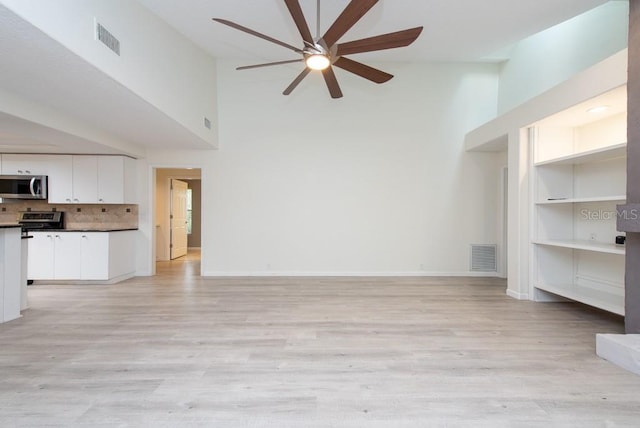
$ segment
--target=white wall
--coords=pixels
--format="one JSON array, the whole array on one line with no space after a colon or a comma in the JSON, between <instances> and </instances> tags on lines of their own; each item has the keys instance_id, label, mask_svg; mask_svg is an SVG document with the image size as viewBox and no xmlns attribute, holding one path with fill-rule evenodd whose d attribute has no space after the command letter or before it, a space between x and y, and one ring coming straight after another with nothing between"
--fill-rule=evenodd
<instances>
[{"instance_id":1,"label":"white wall","mask_svg":"<svg viewBox=\"0 0 640 428\"><path fill-rule=\"evenodd\" d=\"M499 113L503 113L566 80L581 71L625 48L628 40L628 15L629 5L627 1L611 1L595 9L526 39L522 41L513 49L510 60L505 63L500 74L500 85L498 105Z\"/></svg>"},{"instance_id":2,"label":"white wall","mask_svg":"<svg viewBox=\"0 0 640 428\"><path fill-rule=\"evenodd\" d=\"M216 134L203 127L204 116L210 119L214 127L217 123L215 83L215 60L171 27L134 1L124 0L68 0L52 1L30 0L2 0L3 4L78 55L159 109L213 146L217 143ZM95 39L94 17L121 41L121 56L116 55Z\"/></svg>"},{"instance_id":3,"label":"white wall","mask_svg":"<svg viewBox=\"0 0 640 428\"><path fill-rule=\"evenodd\" d=\"M384 64L379 67L397 75L389 84L379 86L337 70L346 97L332 101L319 75L310 75L289 98L280 94L299 71L296 67L276 67L249 72L234 71L235 64L220 62L219 67L220 151L205 154L213 159L210 170L203 169L203 273L209 275L282 274L467 274L469 269L469 243L495 243L500 154L465 154L463 144L464 133L496 115L497 66L488 64L464 65L418 65Z\"/></svg>"}]
</instances>

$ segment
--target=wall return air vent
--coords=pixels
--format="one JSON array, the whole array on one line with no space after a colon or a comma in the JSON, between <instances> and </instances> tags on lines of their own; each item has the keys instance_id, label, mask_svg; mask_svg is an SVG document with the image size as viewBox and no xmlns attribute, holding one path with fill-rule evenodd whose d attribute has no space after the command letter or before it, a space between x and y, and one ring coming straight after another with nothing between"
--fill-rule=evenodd
<instances>
[{"instance_id":1,"label":"wall return air vent","mask_svg":"<svg viewBox=\"0 0 640 428\"><path fill-rule=\"evenodd\" d=\"M119 56L120 56L120 41L110 32L96 20L95 24L96 32L96 39L98 40Z\"/></svg>"},{"instance_id":2,"label":"wall return air vent","mask_svg":"<svg viewBox=\"0 0 640 428\"><path fill-rule=\"evenodd\" d=\"M471 271L480 272L497 272L497 245L477 244L471 244Z\"/></svg>"}]
</instances>

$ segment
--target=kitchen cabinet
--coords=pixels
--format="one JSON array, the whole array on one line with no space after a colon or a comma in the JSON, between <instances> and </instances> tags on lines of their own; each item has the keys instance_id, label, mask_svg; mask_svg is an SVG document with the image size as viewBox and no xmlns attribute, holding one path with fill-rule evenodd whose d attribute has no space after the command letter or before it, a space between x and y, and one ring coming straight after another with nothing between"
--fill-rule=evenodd
<instances>
[{"instance_id":1,"label":"kitchen cabinet","mask_svg":"<svg viewBox=\"0 0 640 428\"><path fill-rule=\"evenodd\" d=\"M73 203L89 204L98 202L98 165L97 156L74 155L72 161L72 180L73 186L72 199Z\"/></svg>"},{"instance_id":2,"label":"kitchen cabinet","mask_svg":"<svg viewBox=\"0 0 640 428\"><path fill-rule=\"evenodd\" d=\"M80 260L80 279L85 280L105 280L109 278L109 262L105 262L109 260L110 233L101 232L83 232L79 234L81 239Z\"/></svg>"},{"instance_id":3,"label":"kitchen cabinet","mask_svg":"<svg viewBox=\"0 0 640 428\"><path fill-rule=\"evenodd\" d=\"M80 235L72 233L50 232L30 232L33 237L29 243L28 254L28 279L37 280L60 279L80 279L80 264L78 263L80 252Z\"/></svg>"},{"instance_id":4,"label":"kitchen cabinet","mask_svg":"<svg viewBox=\"0 0 640 428\"><path fill-rule=\"evenodd\" d=\"M135 270L135 231L89 232L63 231L46 232L42 231L30 232L33 237L29 243L28 254L28 278L34 280L60 280L83 281L96 281L112 283L134 276Z\"/></svg>"},{"instance_id":5,"label":"kitchen cabinet","mask_svg":"<svg viewBox=\"0 0 640 428\"><path fill-rule=\"evenodd\" d=\"M48 194L48 203L73 203L73 184L72 179L73 175L72 166L72 155L56 155L58 156L53 156L49 165L48 180L49 191Z\"/></svg>"},{"instance_id":6,"label":"kitchen cabinet","mask_svg":"<svg viewBox=\"0 0 640 428\"><path fill-rule=\"evenodd\" d=\"M131 204L136 203L135 183L136 171L135 160L124 156L69 155L53 156L49 176L49 203L78 204Z\"/></svg>"},{"instance_id":7,"label":"kitchen cabinet","mask_svg":"<svg viewBox=\"0 0 640 428\"><path fill-rule=\"evenodd\" d=\"M48 175L51 158L55 155L41 155L19 154L3 154L1 161L2 165L1 169L3 174L8 175Z\"/></svg>"},{"instance_id":8,"label":"kitchen cabinet","mask_svg":"<svg viewBox=\"0 0 640 428\"><path fill-rule=\"evenodd\" d=\"M60 280L81 279L81 271L79 262L81 251L81 242L80 235L75 233L65 233L59 232L53 234L54 248L54 278Z\"/></svg>"},{"instance_id":9,"label":"kitchen cabinet","mask_svg":"<svg viewBox=\"0 0 640 428\"><path fill-rule=\"evenodd\" d=\"M131 158L123 156L97 156L97 203L130 204L136 202L136 187L135 160Z\"/></svg>"},{"instance_id":10,"label":"kitchen cabinet","mask_svg":"<svg viewBox=\"0 0 640 428\"><path fill-rule=\"evenodd\" d=\"M28 279L38 280L43 279L50 279L54 278L54 237L52 232L30 232L31 237L28 247L28 255L27 259Z\"/></svg>"}]
</instances>

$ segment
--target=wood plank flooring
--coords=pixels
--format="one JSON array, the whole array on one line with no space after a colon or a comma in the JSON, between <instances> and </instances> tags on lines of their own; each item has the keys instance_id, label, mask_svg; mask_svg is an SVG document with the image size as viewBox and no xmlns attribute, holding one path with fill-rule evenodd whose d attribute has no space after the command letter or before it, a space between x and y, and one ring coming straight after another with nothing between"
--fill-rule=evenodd
<instances>
[{"instance_id":1,"label":"wood plank flooring","mask_svg":"<svg viewBox=\"0 0 640 428\"><path fill-rule=\"evenodd\" d=\"M30 308L21 319L0 326L0 426L7 427L374 427L636 427L640 425L640 378L599 359L595 353L595 333L622 333L622 318L575 304L521 302L505 297L503 280L456 278L248 278L204 279L197 276L199 261L188 258L159 264L157 277L135 278L116 285L40 285L29 287Z\"/></svg>"}]
</instances>

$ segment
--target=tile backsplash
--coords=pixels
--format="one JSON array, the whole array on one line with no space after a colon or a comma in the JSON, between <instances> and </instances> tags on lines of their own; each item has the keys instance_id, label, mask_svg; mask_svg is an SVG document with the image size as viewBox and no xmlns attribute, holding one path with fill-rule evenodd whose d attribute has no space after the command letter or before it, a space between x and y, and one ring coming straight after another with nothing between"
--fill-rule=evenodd
<instances>
[{"instance_id":1,"label":"tile backsplash","mask_svg":"<svg viewBox=\"0 0 640 428\"><path fill-rule=\"evenodd\" d=\"M66 229L90 230L113 229L133 229L138 228L138 205L132 204L50 204L45 201L13 200L0 203L0 224L17 223L18 213L22 211L59 211L64 212L65 224Z\"/></svg>"}]
</instances>

